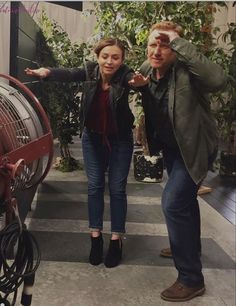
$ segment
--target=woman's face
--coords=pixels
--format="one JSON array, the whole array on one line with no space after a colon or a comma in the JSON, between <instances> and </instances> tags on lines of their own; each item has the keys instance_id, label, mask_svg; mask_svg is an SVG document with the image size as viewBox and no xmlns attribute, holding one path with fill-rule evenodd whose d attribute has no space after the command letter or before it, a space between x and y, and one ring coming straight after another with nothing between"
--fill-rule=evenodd
<instances>
[{"instance_id":1,"label":"woman's face","mask_svg":"<svg viewBox=\"0 0 236 306\"><path fill-rule=\"evenodd\" d=\"M99 65L100 71L103 77L110 78L119 68L123 63L123 58L122 51L118 46L114 45L112 46L107 46L102 49L99 54L97 58L97 61Z\"/></svg>"}]
</instances>

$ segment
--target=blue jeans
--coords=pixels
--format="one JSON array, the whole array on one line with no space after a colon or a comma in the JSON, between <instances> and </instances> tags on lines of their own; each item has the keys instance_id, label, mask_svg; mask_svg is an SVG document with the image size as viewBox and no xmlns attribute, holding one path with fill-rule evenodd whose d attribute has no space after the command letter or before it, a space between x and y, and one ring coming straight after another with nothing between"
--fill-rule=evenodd
<instances>
[{"instance_id":1,"label":"blue jeans","mask_svg":"<svg viewBox=\"0 0 236 306\"><path fill-rule=\"evenodd\" d=\"M92 132L85 128L82 137L82 144L85 167L88 179L88 200L89 228L94 229L103 230L103 224L104 202L105 178L105 173L108 168L108 184L110 196L111 231L114 233L124 233L127 210L127 200L126 189L127 181L133 150L133 139L131 134L129 140L119 140L114 136L109 136L108 139L110 147L105 143L102 135Z\"/></svg>"},{"instance_id":2,"label":"blue jeans","mask_svg":"<svg viewBox=\"0 0 236 306\"><path fill-rule=\"evenodd\" d=\"M163 152L164 160L167 170L168 176L168 180L162 195L162 206L166 221L169 237L171 249L176 269L178 270L178 280L186 286L191 287L202 285L204 282L202 271L202 266L200 258L201 249L200 234L200 216L199 205L197 199L197 192L200 185L196 185L190 176L186 168L183 160L179 153L172 150L165 149Z\"/></svg>"}]
</instances>

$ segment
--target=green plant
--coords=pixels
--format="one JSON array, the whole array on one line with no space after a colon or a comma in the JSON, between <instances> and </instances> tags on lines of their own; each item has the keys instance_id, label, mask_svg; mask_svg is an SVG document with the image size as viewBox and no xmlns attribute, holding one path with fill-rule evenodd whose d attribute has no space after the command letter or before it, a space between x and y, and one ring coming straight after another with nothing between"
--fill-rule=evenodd
<instances>
[{"instance_id":1,"label":"green plant","mask_svg":"<svg viewBox=\"0 0 236 306\"><path fill-rule=\"evenodd\" d=\"M222 36L223 41L228 44L229 50L228 52L224 54L225 62L222 64L229 75L228 80L227 87L225 91L222 95L217 95L217 107L215 111L215 115L218 123L221 138L228 152L236 154L235 149L235 143L231 140L232 126L236 119L236 23L228 23L228 29Z\"/></svg>"},{"instance_id":2,"label":"green plant","mask_svg":"<svg viewBox=\"0 0 236 306\"><path fill-rule=\"evenodd\" d=\"M79 120L80 106L80 98L78 84L73 83L42 82L42 101L49 115L54 137L58 137L61 157L61 162L58 166L59 169L71 171L78 168L78 163L75 163L70 152L69 145L73 143L73 136L79 135L79 130L80 124ZM72 43L69 38L67 33L55 22L50 20L43 11L40 17L39 22L42 31L38 38L38 61L41 66L51 66L56 67L60 66L69 68L73 67L77 67L81 65L83 60L84 52L86 45L82 43L83 44Z\"/></svg>"},{"instance_id":3,"label":"green plant","mask_svg":"<svg viewBox=\"0 0 236 306\"><path fill-rule=\"evenodd\" d=\"M55 161L57 162L54 164L55 168L63 172L69 172L75 170L75 169L82 170L83 168L79 161L74 159L75 158L72 157L68 158L58 158L60 159Z\"/></svg>"},{"instance_id":4,"label":"green plant","mask_svg":"<svg viewBox=\"0 0 236 306\"><path fill-rule=\"evenodd\" d=\"M145 124L145 118L142 106L138 104L134 107L136 107L135 126L136 130L136 139L137 143L141 144L143 152L144 155L148 155L150 154L149 152L146 135Z\"/></svg>"}]
</instances>

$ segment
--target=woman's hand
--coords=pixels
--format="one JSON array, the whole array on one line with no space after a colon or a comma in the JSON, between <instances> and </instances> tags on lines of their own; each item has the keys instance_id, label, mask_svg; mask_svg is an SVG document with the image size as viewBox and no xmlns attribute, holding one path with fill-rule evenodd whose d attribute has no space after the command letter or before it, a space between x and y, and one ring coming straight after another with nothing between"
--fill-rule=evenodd
<instances>
[{"instance_id":1,"label":"woman's hand","mask_svg":"<svg viewBox=\"0 0 236 306\"><path fill-rule=\"evenodd\" d=\"M145 77L141 74L139 73L135 73L137 74L134 74L132 79L128 82L129 84L130 85L134 87L141 87L147 85L149 82L149 76Z\"/></svg>"},{"instance_id":2,"label":"woman's hand","mask_svg":"<svg viewBox=\"0 0 236 306\"><path fill-rule=\"evenodd\" d=\"M27 68L24 70L27 75L36 76L36 77L45 78L49 76L50 72L50 70L46 68L42 68L44 67L37 69L31 69Z\"/></svg>"}]
</instances>

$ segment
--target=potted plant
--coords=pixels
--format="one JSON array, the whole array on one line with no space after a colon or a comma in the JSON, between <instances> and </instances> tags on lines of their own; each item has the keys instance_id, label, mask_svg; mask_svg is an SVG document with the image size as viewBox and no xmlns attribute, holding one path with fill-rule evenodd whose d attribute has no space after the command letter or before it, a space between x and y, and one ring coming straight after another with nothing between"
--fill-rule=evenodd
<instances>
[{"instance_id":1,"label":"potted plant","mask_svg":"<svg viewBox=\"0 0 236 306\"><path fill-rule=\"evenodd\" d=\"M80 96L80 89L77 83L42 82L42 94L41 98L43 105L49 116L54 138L58 140L56 144L60 155L54 164L55 168L64 172L83 169L80 161L79 161L72 157L70 147L75 136L79 135L80 129L80 105L81 101ZM38 22L42 30L38 34L37 40L38 46L38 54L37 54L39 66L54 67L65 67L69 68L74 67L79 67L83 62L83 55L86 45L82 43L83 44L72 43L69 38L68 34L60 27L58 23L49 19L44 11L43 11Z\"/></svg>"},{"instance_id":2,"label":"potted plant","mask_svg":"<svg viewBox=\"0 0 236 306\"><path fill-rule=\"evenodd\" d=\"M220 165L219 174L222 176L236 176L236 121L232 123L232 125L231 130L229 138L228 150L222 150L220 154Z\"/></svg>"},{"instance_id":3,"label":"potted plant","mask_svg":"<svg viewBox=\"0 0 236 306\"><path fill-rule=\"evenodd\" d=\"M226 54L228 61L227 65L229 77L227 87L225 93L218 98L218 106L216 110L216 117L220 133L221 144L221 148L219 164L220 164L219 170L219 174L223 176L236 176L236 24L231 22L228 26L228 30L224 33L222 37L225 42L229 41L229 45L231 46L230 51L231 53Z\"/></svg>"},{"instance_id":4,"label":"potted plant","mask_svg":"<svg viewBox=\"0 0 236 306\"><path fill-rule=\"evenodd\" d=\"M138 181L149 183L160 183L163 179L163 157L160 151L158 155L150 156L145 130L145 118L142 106L137 101L136 106L136 117L135 121L136 135L136 142L141 144L141 148L134 151L133 159L134 173L134 178Z\"/></svg>"}]
</instances>

